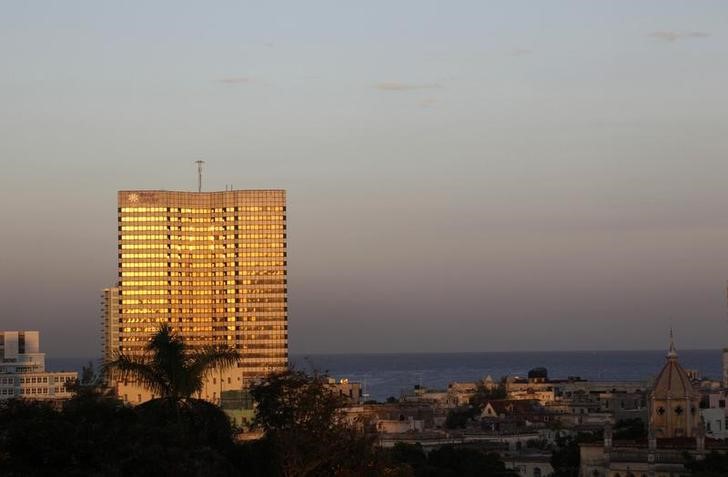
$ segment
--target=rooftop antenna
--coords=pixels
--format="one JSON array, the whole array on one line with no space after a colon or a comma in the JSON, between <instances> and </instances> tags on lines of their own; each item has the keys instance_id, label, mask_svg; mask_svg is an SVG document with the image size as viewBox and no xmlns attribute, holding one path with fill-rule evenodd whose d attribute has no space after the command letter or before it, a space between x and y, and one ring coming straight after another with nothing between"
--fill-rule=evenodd
<instances>
[{"instance_id":1,"label":"rooftop antenna","mask_svg":"<svg viewBox=\"0 0 728 477\"><path fill-rule=\"evenodd\" d=\"M206 162L202 160L198 160L194 162L197 164L198 168L198 192L201 192L202 186L202 175L203 165Z\"/></svg>"}]
</instances>

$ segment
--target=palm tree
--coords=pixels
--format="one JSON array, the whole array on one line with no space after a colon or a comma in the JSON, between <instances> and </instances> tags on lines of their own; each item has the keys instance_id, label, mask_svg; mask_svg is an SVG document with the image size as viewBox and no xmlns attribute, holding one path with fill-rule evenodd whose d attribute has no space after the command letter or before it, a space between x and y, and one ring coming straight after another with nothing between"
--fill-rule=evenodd
<instances>
[{"instance_id":1,"label":"palm tree","mask_svg":"<svg viewBox=\"0 0 728 477\"><path fill-rule=\"evenodd\" d=\"M232 367L240 358L240 353L231 348L208 346L201 349L191 350L173 331L169 324L162 324L147 345L144 356L137 357L120 354L113 360L104 364L104 371L114 378L121 380L130 379L138 381L141 385L162 399L175 402L186 401L202 391L205 379L213 369L223 370Z\"/></svg>"}]
</instances>

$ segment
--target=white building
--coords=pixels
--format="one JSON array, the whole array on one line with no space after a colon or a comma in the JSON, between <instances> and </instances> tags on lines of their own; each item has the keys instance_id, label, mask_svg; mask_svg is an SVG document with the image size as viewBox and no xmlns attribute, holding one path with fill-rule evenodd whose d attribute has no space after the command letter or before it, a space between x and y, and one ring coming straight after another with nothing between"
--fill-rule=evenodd
<instances>
[{"instance_id":1,"label":"white building","mask_svg":"<svg viewBox=\"0 0 728 477\"><path fill-rule=\"evenodd\" d=\"M62 399L71 397L72 393L66 389L66 383L72 382L78 378L78 372L45 372L45 354L39 352L39 331L0 331L0 401L17 397L35 399Z\"/></svg>"}]
</instances>

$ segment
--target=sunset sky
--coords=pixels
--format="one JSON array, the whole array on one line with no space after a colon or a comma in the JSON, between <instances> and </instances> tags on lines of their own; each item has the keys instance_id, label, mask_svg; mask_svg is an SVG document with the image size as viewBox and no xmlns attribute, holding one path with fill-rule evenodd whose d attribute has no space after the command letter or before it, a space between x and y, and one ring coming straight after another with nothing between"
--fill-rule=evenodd
<instances>
[{"instance_id":1,"label":"sunset sky","mask_svg":"<svg viewBox=\"0 0 728 477\"><path fill-rule=\"evenodd\" d=\"M0 329L40 329L42 349L53 356L94 356L100 350L100 290L116 282L116 191L122 189L196 190L196 159L206 160L204 191L234 188L283 188L288 190L290 347L292 353L616 349L665 348L670 324L680 348L715 348L728 345L725 289L728 267L728 1L380 1L313 1L303 2L109 2L89 1L3 2L0 17Z\"/></svg>"}]
</instances>

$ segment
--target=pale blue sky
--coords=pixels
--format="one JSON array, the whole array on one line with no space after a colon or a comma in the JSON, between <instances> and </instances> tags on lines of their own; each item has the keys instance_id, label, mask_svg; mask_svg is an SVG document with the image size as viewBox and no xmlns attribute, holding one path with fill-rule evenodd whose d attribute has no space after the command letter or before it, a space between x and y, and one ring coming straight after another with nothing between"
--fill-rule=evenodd
<instances>
[{"instance_id":1,"label":"pale blue sky","mask_svg":"<svg viewBox=\"0 0 728 477\"><path fill-rule=\"evenodd\" d=\"M728 94L728 4L723 1L530 1L244 2L4 2L0 7L0 221L0 328L41 329L44 348L57 356L91 355L99 348L99 289L115 283L115 192L131 188L195 189L195 159L208 161L204 188L286 188L289 192L290 341L292 352L662 348L670 321L683 348L728 345L724 288L728 273Z\"/></svg>"}]
</instances>

